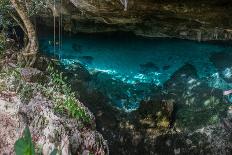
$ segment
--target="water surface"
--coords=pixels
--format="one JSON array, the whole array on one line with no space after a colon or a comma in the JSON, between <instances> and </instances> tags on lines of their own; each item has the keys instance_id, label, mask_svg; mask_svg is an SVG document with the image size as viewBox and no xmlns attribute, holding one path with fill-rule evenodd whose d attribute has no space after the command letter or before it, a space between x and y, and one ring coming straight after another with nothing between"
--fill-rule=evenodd
<instances>
[{"instance_id":1,"label":"water surface","mask_svg":"<svg viewBox=\"0 0 232 155\"><path fill-rule=\"evenodd\" d=\"M199 75L202 78L217 77L211 80L218 80L217 74L218 76L217 70L209 59L212 53L223 52L232 52L232 47L227 44L205 43L176 39L162 39L158 38L154 39L146 38L125 34L79 34L74 36L64 36L62 40L62 46L60 47L57 45L54 52L53 41L53 36L41 36L40 39L42 50L47 54L57 56L64 65L68 66L75 62L80 62L92 73L100 72L103 74L97 77L96 76L93 86L96 87L111 99L113 105L126 111L130 111L136 109L138 106L140 101L149 97L151 92L150 90L156 85L161 85L170 78L171 75L186 63L190 63L196 68ZM220 83L214 86L223 89L227 89L231 86L226 84L222 86ZM218 81L208 81L212 85Z\"/></svg>"}]
</instances>

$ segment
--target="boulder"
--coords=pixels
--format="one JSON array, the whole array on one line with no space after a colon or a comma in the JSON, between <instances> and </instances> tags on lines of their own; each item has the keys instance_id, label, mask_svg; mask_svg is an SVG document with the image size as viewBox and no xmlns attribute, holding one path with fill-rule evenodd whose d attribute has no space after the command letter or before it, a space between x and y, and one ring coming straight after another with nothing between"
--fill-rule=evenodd
<instances>
[{"instance_id":1,"label":"boulder","mask_svg":"<svg viewBox=\"0 0 232 155\"><path fill-rule=\"evenodd\" d=\"M212 88L202 79L198 77L195 67L190 64L186 64L178 70L174 72L170 79L163 85L166 91L165 98L174 100L176 107L176 118L175 127L184 130L193 130L201 127L219 122L221 118L225 117L226 113L227 106L223 99L222 91L220 89Z\"/></svg>"},{"instance_id":2,"label":"boulder","mask_svg":"<svg viewBox=\"0 0 232 155\"><path fill-rule=\"evenodd\" d=\"M23 80L27 82L39 82L43 81L44 77L44 76L43 72L35 68L27 67L28 68L23 68L20 70L20 74Z\"/></svg>"},{"instance_id":3,"label":"boulder","mask_svg":"<svg viewBox=\"0 0 232 155\"><path fill-rule=\"evenodd\" d=\"M0 154L14 154L14 144L16 140L20 137L22 129L19 119L19 118L17 115L18 109L20 102L20 101L15 98L14 97L14 102L8 102L4 100L0 99L0 141L1 139L0 146Z\"/></svg>"},{"instance_id":4,"label":"boulder","mask_svg":"<svg viewBox=\"0 0 232 155\"><path fill-rule=\"evenodd\" d=\"M73 80L77 80L88 81L91 79L91 75L84 65L78 62L75 62L73 63L67 67L66 67L64 71L64 75Z\"/></svg>"},{"instance_id":5,"label":"boulder","mask_svg":"<svg viewBox=\"0 0 232 155\"><path fill-rule=\"evenodd\" d=\"M101 134L97 132L94 128L95 125L91 123L89 127L84 124L81 120L69 118L55 113L53 109L54 105L48 100L44 98L39 94L33 98L28 105L21 105L19 110L19 114L24 118L23 120L30 128L32 136L34 141L37 145L42 146L43 151L46 154L50 154L52 150L56 147L57 148L62 148L62 152L66 152L73 154L82 154L87 151L88 151L94 154L98 154L103 155L108 154L108 150L107 143L104 139Z\"/></svg>"}]
</instances>

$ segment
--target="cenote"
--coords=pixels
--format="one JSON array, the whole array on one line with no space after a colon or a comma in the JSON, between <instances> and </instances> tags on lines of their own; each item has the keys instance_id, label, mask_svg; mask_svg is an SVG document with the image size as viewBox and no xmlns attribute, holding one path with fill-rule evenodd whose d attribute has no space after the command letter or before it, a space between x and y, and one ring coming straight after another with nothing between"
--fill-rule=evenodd
<instances>
[{"instance_id":1,"label":"cenote","mask_svg":"<svg viewBox=\"0 0 232 155\"><path fill-rule=\"evenodd\" d=\"M227 68L229 57L226 58L222 56L220 58L220 53L231 56L232 47L229 42L225 43L213 42L201 42L177 39L165 38L146 38L126 33L108 33L86 34L81 34L71 35L65 34L62 39L62 45L59 47L58 43L54 48L52 35L41 35L40 38L41 49L43 53L51 57L56 57L66 68L70 68L75 63L81 64L93 77L89 83L89 89L96 89L105 95L110 101L111 105L123 111L130 112L137 109L141 101L149 99L154 92L154 87L158 86L163 87L163 85L172 75L175 72L183 66L189 64L195 68L200 79L200 81L204 81L210 87L219 89L223 91L229 89L231 86L231 82L225 79L232 77L232 72L231 68ZM217 53L219 56L217 62L213 62L213 57L217 57ZM197 79L190 78L189 83L193 83Z\"/></svg>"},{"instance_id":2,"label":"cenote","mask_svg":"<svg viewBox=\"0 0 232 155\"><path fill-rule=\"evenodd\" d=\"M226 0L61 0L0 0L0 154L11 154L22 155L29 150L32 154L93 155L232 155L232 7L232 0Z\"/></svg>"}]
</instances>

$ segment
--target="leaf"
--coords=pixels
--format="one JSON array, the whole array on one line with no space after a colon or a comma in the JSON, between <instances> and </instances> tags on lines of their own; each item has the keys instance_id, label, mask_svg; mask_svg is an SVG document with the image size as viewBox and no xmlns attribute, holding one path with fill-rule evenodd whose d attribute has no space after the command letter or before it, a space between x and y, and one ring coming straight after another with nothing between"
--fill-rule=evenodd
<instances>
[{"instance_id":1,"label":"leaf","mask_svg":"<svg viewBox=\"0 0 232 155\"><path fill-rule=\"evenodd\" d=\"M23 139L22 137L21 139L17 140L14 147L15 149L16 155L29 155L28 152L28 145L27 144Z\"/></svg>"},{"instance_id":2,"label":"leaf","mask_svg":"<svg viewBox=\"0 0 232 155\"><path fill-rule=\"evenodd\" d=\"M23 137L22 137L16 141L16 142L14 146L15 151L16 155L35 155L35 151L34 146L32 142L32 140L29 128L27 126L24 130L23 135Z\"/></svg>"},{"instance_id":3,"label":"leaf","mask_svg":"<svg viewBox=\"0 0 232 155\"><path fill-rule=\"evenodd\" d=\"M58 151L57 149L54 149L51 153L50 155L57 155Z\"/></svg>"}]
</instances>

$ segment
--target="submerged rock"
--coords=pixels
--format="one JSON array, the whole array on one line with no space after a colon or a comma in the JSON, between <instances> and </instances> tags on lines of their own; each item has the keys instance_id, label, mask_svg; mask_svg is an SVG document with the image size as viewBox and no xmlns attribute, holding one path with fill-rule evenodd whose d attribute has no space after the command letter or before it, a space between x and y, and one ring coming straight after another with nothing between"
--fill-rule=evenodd
<instances>
[{"instance_id":1,"label":"submerged rock","mask_svg":"<svg viewBox=\"0 0 232 155\"><path fill-rule=\"evenodd\" d=\"M183 92L184 90L182 89L187 87L187 85L192 85L190 84L196 83L196 79L198 78L197 70L196 69L193 65L189 64L186 64L184 65L171 75L170 79L165 82L164 84L164 88L168 90L169 92L174 94L178 92Z\"/></svg>"},{"instance_id":2,"label":"submerged rock","mask_svg":"<svg viewBox=\"0 0 232 155\"><path fill-rule=\"evenodd\" d=\"M176 125L177 128L194 130L195 129L203 127L207 125L214 124L220 121L220 117L221 118L225 117L226 113L227 106L223 99L222 91L218 89L209 87L206 82L198 77L195 67L189 64L186 64L174 73L168 81L164 85L164 87L167 92L166 97L174 100L177 107L176 118L177 116Z\"/></svg>"},{"instance_id":3,"label":"submerged rock","mask_svg":"<svg viewBox=\"0 0 232 155\"><path fill-rule=\"evenodd\" d=\"M146 74L150 72L155 72L159 71L159 67L156 66L158 65L156 65L152 62L146 62L148 63L140 64L140 71L141 73Z\"/></svg>"},{"instance_id":4,"label":"submerged rock","mask_svg":"<svg viewBox=\"0 0 232 155\"><path fill-rule=\"evenodd\" d=\"M220 76L227 82L232 83L232 54L231 52L220 52L218 53L213 53L210 58L210 62L211 61L218 71Z\"/></svg>"},{"instance_id":5,"label":"submerged rock","mask_svg":"<svg viewBox=\"0 0 232 155\"><path fill-rule=\"evenodd\" d=\"M226 143L230 146L232 144L228 141L228 137L222 137L230 135L229 131L224 131L225 127L221 127L220 119L226 117L227 106L224 104L221 91L215 88L211 88L205 83L204 79L200 79L194 66L190 64L186 64L179 68L164 85L163 88L152 86L153 89L149 98L144 98L137 110L127 113L112 106L111 100L114 96L127 99L127 95L133 96L134 92L128 85L124 85L118 81L111 78L113 77L103 75L103 73L93 73L92 77L95 82L89 81L85 83L79 92L81 99L91 110L95 114L97 123L97 128L108 141L110 149L110 154L176 154L207 154L205 153L216 154L215 150L223 153L227 152L232 148L220 147L220 144ZM207 130L218 132L223 129L223 133L216 135L212 132L208 135ZM138 94L144 94L140 89L135 96ZM215 141L211 136L218 137ZM137 87L143 87L143 85L134 85ZM95 89L89 89L90 86L94 86ZM99 90L105 90L103 92ZM204 129L204 132L200 132Z\"/></svg>"},{"instance_id":6,"label":"submerged rock","mask_svg":"<svg viewBox=\"0 0 232 155\"><path fill-rule=\"evenodd\" d=\"M171 66L169 65L165 65L165 67L164 65L162 69L164 70L168 70Z\"/></svg>"},{"instance_id":7,"label":"submerged rock","mask_svg":"<svg viewBox=\"0 0 232 155\"><path fill-rule=\"evenodd\" d=\"M81 62L85 64L88 64L89 65L90 63L91 65L94 59L92 56L81 56L77 58L80 59Z\"/></svg>"}]
</instances>

